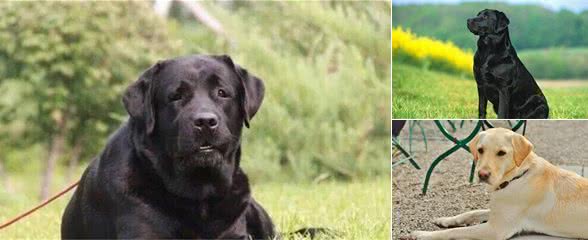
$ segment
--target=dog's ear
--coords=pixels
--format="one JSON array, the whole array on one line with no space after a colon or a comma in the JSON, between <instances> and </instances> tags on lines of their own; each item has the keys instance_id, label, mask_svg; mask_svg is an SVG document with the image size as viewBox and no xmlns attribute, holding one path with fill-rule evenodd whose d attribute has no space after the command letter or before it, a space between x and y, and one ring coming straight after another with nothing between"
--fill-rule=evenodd
<instances>
[{"instance_id":1,"label":"dog's ear","mask_svg":"<svg viewBox=\"0 0 588 240\"><path fill-rule=\"evenodd\" d=\"M469 149L474 158L474 161L477 161L479 158L477 147L478 144L481 136L485 133L484 132L480 132L470 141L469 145Z\"/></svg>"},{"instance_id":2,"label":"dog's ear","mask_svg":"<svg viewBox=\"0 0 588 240\"><path fill-rule=\"evenodd\" d=\"M514 134L512 138L513 152L513 158L517 167L521 165L522 163L532 151L533 149L533 145L523 136L519 134L515 133Z\"/></svg>"},{"instance_id":3,"label":"dog's ear","mask_svg":"<svg viewBox=\"0 0 588 240\"><path fill-rule=\"evenodd\" d=\"M244 116L244 123L246 127L249 127L249 122L257 112L261 105L264 97L265 89L264 85L262 80L251 74L249 74L247 70L235 64L229 56L225 55L215 56L218 59L226 63L229 67L233 69L238 77L243 87L242 99L240 99L241 106Z\"/></svg>"},{"instance_id":4,"label":"dog's ear","mask_svg":"<svg viewBox=\"0 0 588 240\"><path fill-rule=\"evenodd\" d=\"M497 14L497 19L496 23L495 32L498 33L506 29L508 26L510 22L506 15L502 12L498 11Z\"/></svg>"},{"instance_id":5,"label":"dog's ear","mask_svg":"<svg viewBox=\"0 0 588 240\"><path fill-rule=\"evenodd\" d=\"M160 61L148 69L133 83L127 88L123 96L123 103L127 111L131 118L138 120L138 122L144 122L145 130L148 135L153 132L155 124L154 107L153 100L154 76L160 71L164 64L164 61Z\"/></svg>"}]
</instances>

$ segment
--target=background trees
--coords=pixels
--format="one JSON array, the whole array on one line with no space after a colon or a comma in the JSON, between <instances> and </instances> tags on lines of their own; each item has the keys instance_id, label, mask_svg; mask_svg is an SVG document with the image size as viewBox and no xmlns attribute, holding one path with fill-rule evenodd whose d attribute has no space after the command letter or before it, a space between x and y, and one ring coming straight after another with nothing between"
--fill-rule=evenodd
<instances>
[{"instance_id":1,"label":"background trees","mask_svg":"<svg viewBox=\"0 0 588 240\"><path fill-rule=\"evenodd\" d=\"M434 4L393 6L394 14L392 24L396 27L403 27L418 35L444 41L449 41L466 51L475 51L478 37L470 33L466 26L466 19L473 17L481 10L488 8L497 9L506 13L510 20L509 30L512 42L522 60L536 79L569 80L588 79L588 72L583 63L588 62L588 11L576 13L567 10L553 11L538 5L511 5L503 3L463 3L444 5Z\"/></svg>"},{"instance_id":2,"label":"background trees","mask_svg":"<svg viewBox=\"0 0 588 240\"><path fill-rule=\"evenodd\" d=\"M43 159L41 197L46 198L56 164L66 152L73 166L80 157L86 158L96 153L107 134L117 127L125 117L120 104L120 95L125 86L137 76L140 70L147 67L159 58L172 55L174 44L168 37L164 22L153 15L149 5L141 3L103 3L93 2L40 4L31 2L27 3L0 3L0 43L0 82L4 88L2 111L7 129L13 128L21 136L10 140L27 142L23 149L7 149L11 151L25 151L28 144L41 144L44 149L42 155L33 155L21 160L23 165Z\"/></svg>"},{"instance_id":3,"label":"background trees","mask_svg":"<svg viewBox=\"0 0 588 240\"><path fill-rule=\"evenodd\" d=\"M497 9L506 13L511 23L509 27L513 45L519 50L534 48L559 47L575 47L588 45L588 10L578 14L565 10L555 12L538 5L513 5L502 3L464 3L455 5L422 5L394 6L393 25L401 25L410 29L419 35L429 36L439 39L452 41L462 48L475 49L477 37L470 33L466 26L466 19L473 17L480 11L486 8Z\"/></svg>"}]
</instances>

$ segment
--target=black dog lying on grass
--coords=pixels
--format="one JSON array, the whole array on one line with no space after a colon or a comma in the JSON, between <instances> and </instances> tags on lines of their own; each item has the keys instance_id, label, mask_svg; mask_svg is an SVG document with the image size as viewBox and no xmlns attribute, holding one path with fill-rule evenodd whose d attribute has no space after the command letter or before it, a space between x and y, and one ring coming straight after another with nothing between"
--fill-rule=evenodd
<instances>
[{"instance_id":1,"label":"black dog lying on grass","mask_svg":"<svg viewBox=\"0 0 588 240\"><path fill-rule=\"evenodd\" d=\"M122 99L131 119L112 135L102 153L92 162L83 175L78 187L64 212L61 229L62 238L135 238L150 239L173 238L221 239L271 239L278 237L268 213L252 198L247 177L240 167L241 145L241 132L258 110L264 97L264 85L262 81L234 63L228 56L191 56L159 62L143 73L140 78L127 89ZM329 231L317 228L306 228L293 233L311 236Z\"/></svg>"},{"instance_id":2,"label":"black dog lying on grass","mask_svg":"<svg viewBox=\"0 0 588 240\"><path fill-rule=\"evenodd\" d=\"M487 9L478 13L477 17L468 19L467 26L472 33L479 36L478 47L474 59L474 73L478 88L479 104L479 119L485 119L487 101L491 102L499 119L515 119L548 118L549 110L546 99L533 77L528 71L518 57L515 50L510 41L508 28L509 20L503 12Z\"/></svg>"}]
</instances>

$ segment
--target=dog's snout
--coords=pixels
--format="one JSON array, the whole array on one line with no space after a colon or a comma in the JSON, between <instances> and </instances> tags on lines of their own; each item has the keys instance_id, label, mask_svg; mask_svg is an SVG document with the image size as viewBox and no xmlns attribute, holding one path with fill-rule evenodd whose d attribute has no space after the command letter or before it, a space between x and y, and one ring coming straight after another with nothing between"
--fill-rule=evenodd
<instances>
[{"instance_id":1,"label":"dog's snout","mask_svg":"<svg viewBox=\"0 0 588 240\"><path fill-rule=\"evenodd\" d=\"M470 18L468 19L467 20L467 25L470 27L474 26L474 19Z\"/></svg>"},{"instance_id":2,"label":"dog's snout","mask_svg":"<svg viewBox=\"0 0 588 240\"><path fill-rule=\"evenodd\" d=\"M199 113L195 114L193 119L194 123L194 126L199 129L206 129L204 128L211 129L211 130L216 128L219 124L219 120L217 115L213 113L209 112L202 112L204 113Z\"/></svg>"},{"instance_id":3,"label":"dog's snout","mask_svg":"<svg viewBox=\"0 0 588 240\"><path fill-rule=\"evenodd\" d=\"M487 181L489 178L491 174L489 171L484 170L480 170L478 173L478 176L481 181Z\"/></svg>"}]
</instances>

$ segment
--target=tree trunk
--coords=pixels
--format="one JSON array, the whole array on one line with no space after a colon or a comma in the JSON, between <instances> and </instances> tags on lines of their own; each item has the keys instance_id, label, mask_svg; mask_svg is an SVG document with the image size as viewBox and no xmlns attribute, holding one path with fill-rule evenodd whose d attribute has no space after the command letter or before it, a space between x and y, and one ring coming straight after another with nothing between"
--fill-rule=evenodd
<instances>
[{"instance_id":1,"label":"tree trunk","mask_svg":"<svg viewBox=\"0 0 588 240\"><path fill-rule=\"evenodd\" d=\"M199 3L195 1L183 0L178 1L188 8L194 17L205 26L210 29L219 36L224 37L226 36L224 29L221 23L213 16Z\"/></svg>"},{"instance_id":2,"label":"tree trunk","mask_svg":"<svg viewBox=\"0 0 588 240\"><path fill-rule=\"evenodd\" d=\"M82 145L83 141L81 140L77 140L73 148L71 157L69 163L68 169L67 176L66 178L68 182L71 182L73 178L78 165L79 159L81 155L82 149Z\"/></svg>"},{"instance_id":3,"label":"tree trunk","mask_svg":"<svg viewBox=\"0 0 588 240\"><path fill-rule=\"evenodd\" d=\"M45 167L42 171L42 178L40 195L40 199L44 200L48 198L52 179L55 167L57 161L61 156L63 152L65 143L66 133L65 121L65 117L57 119L57 131L52 137L51 141L49 145L49 153L45 162Z\"/></svg>"}]
</instances>

